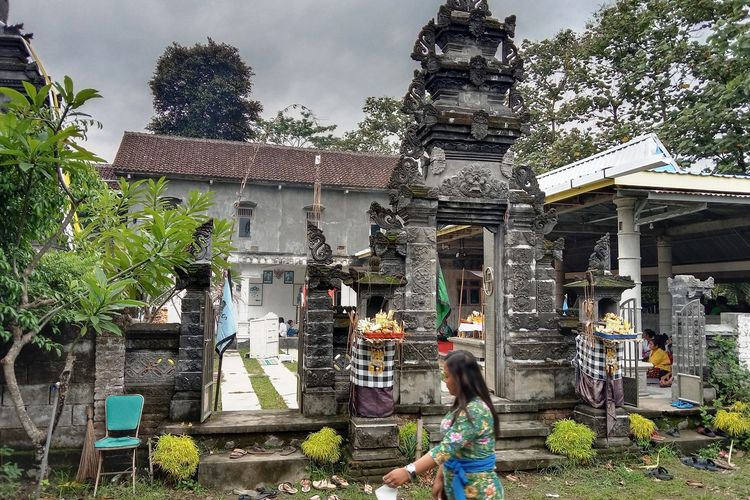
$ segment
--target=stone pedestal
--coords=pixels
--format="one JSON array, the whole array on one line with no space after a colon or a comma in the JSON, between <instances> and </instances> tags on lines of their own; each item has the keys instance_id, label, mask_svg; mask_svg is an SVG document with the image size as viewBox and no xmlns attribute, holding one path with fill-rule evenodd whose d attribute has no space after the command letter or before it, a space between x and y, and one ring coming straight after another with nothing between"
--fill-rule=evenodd
<instances>
[{"instance_id":1,"label":"stone pedestal","mask_svg":"<svg viewBox=\"0 0 750 500\"><path fill-rule=\"evenodd\" d=\"M606 435L607 415L605 409L597 409L585 404L580 404L575 407L573 414L573 419L577 422L584 424L591 428L596 434L597 438L594 445L595 448L606 448L616 446L626 446L630 445L629 432L629 420L627 412L621 408L616 408L616 422L608 438Z\"/></svg>"},{"instance_id":2,"label":"stone pedestal","mask_svg":"<svg viewBox=\"0 0 750 500\"><path fill-rule=\"evenodd\" d=\"M398 430L398 421L396 417L376 418L370 418L352 417L349 426L349 453L353 461L362 461L366 462L401 459L403 457L398 448L399 443Z\"/></svg>"}]
</instances>

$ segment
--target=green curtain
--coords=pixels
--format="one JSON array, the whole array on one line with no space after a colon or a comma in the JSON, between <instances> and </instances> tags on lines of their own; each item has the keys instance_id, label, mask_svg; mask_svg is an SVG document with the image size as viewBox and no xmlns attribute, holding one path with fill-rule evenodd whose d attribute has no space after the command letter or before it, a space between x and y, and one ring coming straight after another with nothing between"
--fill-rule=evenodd
<instances>
[{"instance_id":1,"label":"green curtain","mask_svg":"<svg viewBox=\"0 0 750 500\"><path fill-rule=\"evenodd\" d=\"M439 329L445 319L451 313L451 308L449 298L445 281L439 261L437 263L437 279L436 283L437 287L436 294L436 329Z\"/></svg>"}]
</instances>

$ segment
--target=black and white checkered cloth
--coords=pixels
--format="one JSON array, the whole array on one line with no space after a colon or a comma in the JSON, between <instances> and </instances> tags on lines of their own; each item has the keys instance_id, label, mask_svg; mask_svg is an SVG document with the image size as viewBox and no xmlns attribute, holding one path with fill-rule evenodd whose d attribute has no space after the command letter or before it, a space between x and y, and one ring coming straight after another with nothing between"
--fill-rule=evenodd
<instances>
[{"instance_id":1,"label":"black and white checkered cloth","mask_svg":"<svg viewBox=\"0 0 750 500\"><path fill-rule=\"evenodd\" d=\"M352 351L351 382L357 386L376 388L388 388L394 386L394 372L396 349L395 342L386 342L378 344L369 344L358 338L354 343Z\"/></svg>"},{"instance_id":2,"label":"black and white checkered cloth","mask_svg":"<svg viewBox=\"0 0 750 500\"><path fill-rule=\"evenodd\" d=\"M606 356L605 345L601 342L595 339L593 343L588 341L584 335L578 335L576 338L576 358L575 362L582 372L595 379L600 380L607 380L607 375ZM616 343L618 367L612 378L616 380L622 378L622 372L621 368L624 358L624 343Z\"/></svg>"}]
</instances>

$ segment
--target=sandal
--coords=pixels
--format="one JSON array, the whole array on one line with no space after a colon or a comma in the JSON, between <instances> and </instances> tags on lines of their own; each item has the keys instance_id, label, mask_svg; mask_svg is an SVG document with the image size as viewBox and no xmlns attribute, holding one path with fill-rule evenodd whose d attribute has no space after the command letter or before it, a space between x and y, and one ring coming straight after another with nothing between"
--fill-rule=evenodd
<instances>
[{"instance_id":1,"label":"sandal","mask_svg":"<svg viewBox=\"0 0 750 500\"><path fill-rule=\"evenodd\" d=\"M263 485L259 485L255 487L259 493L255 500L262 500L268 498L274 498L280 494L279 490L275 489L269 489Z\"/></svg>"},{"instance_id":2,"label":"sandal","mask_svg":"<svg viewBox=\"0 0 750 500\"><path fill-rule=\"evenodd\" d=\"M313 496L308 500L321 500L321 499L320 495L317 495L317 494Z\"/></svg>"},{"instance_id":3,"label":"sandal","mask_svg":"<svg viewBox=\"0 0 750 500\"><path fill-rule=\"evenodd\" d=\"M658 433L658 432L655 431L651 434L650 439L652 441L657 442L661 442L665 440L666 438Z\"/></svg>"},{"instance_id":4,"label":"sandal","mask_svg":"<svg viewBox=\"0 0 750 500\"><path fill-rule=\"evenodd\" d=\"M344 488L348 487L349 485L348 481L344 478L340 476L336 475L331 476L331 480L334 484Z\"/></svg>"},{"instance_id":5,"label":"sandal","mask_svg":"<svg viewBox=\"0 0 750 500\"><path fill-rule=\"evenodd\" d=\"M663 481L672 480L673 477L664 467L660 466L650 470L646 474L647 476L655 478Z\"/></svg>"},{"instance_id":6,"label":"sandal","mask_svg":"<svg viewBox=\"0 0 750 500\"><path fill-rule=\"evenodd\" d=\"M238 448L236 448L230 453L229 458L232 459L237 459L242 457L248 454L246 450Z\"/></svg>"},{"instance_id":7,"label":"sandal","mask_svg":"<svg viewBox=\"0 0 750 500\"><path fill-rule=\"evenodd\" d=\"M287 456L292 454L297 451L297 448L293 446L289 445L285 446L279 450L279 454L283 456Z\"/></svg>"},{"instance_id":8,"label":"sandal","mask_svg":"<svg viewBox=\"0 0 750 500\"><path fill-rule=\"evenodd\" d=\"M671 427L665 431L666 434L671 436L674 437L680 437L680 432L678 428L676 427Z\"/></svg>"},{"instance_id":9,"label":"sandal","mask_svg":"<svg viewBox=\"0 0 750 500\"><path fill-rule=\"evenodd\" d=\"M310 479L304 479L300 481L301 487L301 491L304 493L310 492L312 484Z\"/></svg>"},{"instance_id":10,"label":"sandal","mask_svg":"<svg viewBox=\"0 0 750 500\"><path fill-rule=\"evenodd\" d=\"M327 479L322 479L324 480L314 481L312 482L313 487L319 490L334 490L336 489L336 485L332 483Z\"/></svg>"},{"instance_id":11,"label":"sandal","mask_svg":"<svg viewBox=\"0 0 750 500\"><path fill-rule=\"evenodd\" d=\"M339 497L336 495L329 495L327 498L327 500L339 500Z\"/></svg>"},{"instance_id":12,"label":"sandal","mask_svg":"<svg viewBox=\"0 0 750 500\"><path fill-rule=\"evenodd\" d=\"M253 454L272 454L273 452L264 448L261 446L257 445L253 445L253 446L246 450L244 450L248 453Z\"/></svg>"},{"instance_id":13,"label":"sandal","mask_svg":"<svg viewBox=\"0 0 750 500\"><path fill-rule=\"evenodd\" d=\"M285 493L290 494L296 494L299 490L293 486L291 482L285 482L278 485L278 490Z\"/></svg>"},{"instance_id":14,"label":"sandal","mask_svg":"<svg viewBox=\"0 0 750 500\"><path fill-rule=\"evenodd\" d=\"M697 434L698 433L706 436L712 438L716 437L716 435L710 428L702 426L698 426L696 429Z\"/></svg>"},{"instance_id":15,"label":"sandal","mask_svg":"<svg viewBox=\"0 0 750 500\"><path fill-rule=\"evenodd\" d=\"M373 487L369 484L365 484L363 487L363 492L367 495L372 495L373 493Z\"/></svg>"}]
</instances>

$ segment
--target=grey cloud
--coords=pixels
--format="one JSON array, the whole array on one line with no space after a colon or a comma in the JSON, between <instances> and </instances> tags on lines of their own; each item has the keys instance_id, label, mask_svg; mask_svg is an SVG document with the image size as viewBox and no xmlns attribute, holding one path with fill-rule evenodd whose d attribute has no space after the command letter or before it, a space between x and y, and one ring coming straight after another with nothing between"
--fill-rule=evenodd
<instances>
[{"instance_id":1,"label":"grey cloud","mask_svg":"<svg viewBox=\"0 0 750 500\"><path fill-rule=\"evenodd\" d=\"M143 130L152 115L151 96L147 85L158 57L172 41L185 45L204 42L208 37L237 46L243 58L255 71L253 96L264 104L266 117L287 105L298 102L312 108L324 122L337 124L341 132L352 128L362 118L361 107L367 95L404 95L416 64L408 58L419 29L435 14L442 0L226 0L218 1L178 0L11 0L10 22L24 22L28 31L36 33L32 44L55 80L70 74L78 86L99 88L104 98L87 109L105 128L90 133L88 147L107 160L114 158L123 130ZM500 19L512 13L518 16L517 40L545 38L564 28L582 29L602 0L490 0L490 9Z\"/></svg>"}]
</instances>

